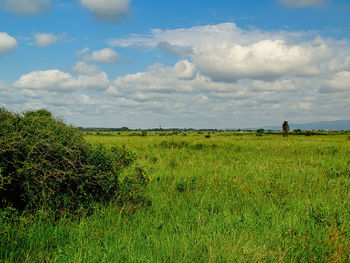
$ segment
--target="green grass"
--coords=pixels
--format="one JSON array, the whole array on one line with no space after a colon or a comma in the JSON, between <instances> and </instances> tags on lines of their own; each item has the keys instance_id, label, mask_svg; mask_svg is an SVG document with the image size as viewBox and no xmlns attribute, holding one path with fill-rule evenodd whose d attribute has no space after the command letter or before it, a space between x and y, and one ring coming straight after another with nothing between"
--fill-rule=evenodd
<instances>
[{"instance_id":1,"label":"green grass","mask_svg":"<svg viewBox=\"0 0 350 263\"><path fill-rule=\"evenodd\" d=\"M147 170L151 181L146 194L153 205L135 210L113 206L97 208L93 215L74 218L64 218L55 223L44 215L38 215L32 218L22 216L13 223L4 220L0 220L0 262L232 262L350 262L350 141L348 135L292 136L262 135L222 132L211 133L211 138L204 138L207 133L187 132L187 136L180 135L160 136L156 133L150 133L144 137L113 133L109 136L90 135L85 138L92 143L102 143L108 146L117 145L126 147L136 153L138 163Z\"/></svg>"}]
</instances>

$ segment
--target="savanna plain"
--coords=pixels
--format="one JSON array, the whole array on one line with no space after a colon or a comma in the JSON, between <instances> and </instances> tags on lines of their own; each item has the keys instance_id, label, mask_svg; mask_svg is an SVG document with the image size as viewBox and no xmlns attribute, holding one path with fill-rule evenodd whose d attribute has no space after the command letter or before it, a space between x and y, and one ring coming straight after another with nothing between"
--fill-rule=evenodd
<instances>
[{"instance_id":1,"label":"savanna plain","mask_svg":"<svg viewBox=\"0 0 350 263\"><path fill-rule=\"evenodd\" d=\"M145 170L149 179L144 195L147 201L137 207L122 206L114 204L96 206L92 213L78 216L64 216L57 220L48 218L40 214L33 217L21 217L15 225L1 220L0 247L0 262L7 262L350 262L350 134L294 135L283 137L281 133L258 136L253 132L215 131L207 132L187 131L183 132L115 132L85 133L84 138L92 144L102 144L107 147L124 147L134 153L137 164Z\"/></svg>"}]
</instances>

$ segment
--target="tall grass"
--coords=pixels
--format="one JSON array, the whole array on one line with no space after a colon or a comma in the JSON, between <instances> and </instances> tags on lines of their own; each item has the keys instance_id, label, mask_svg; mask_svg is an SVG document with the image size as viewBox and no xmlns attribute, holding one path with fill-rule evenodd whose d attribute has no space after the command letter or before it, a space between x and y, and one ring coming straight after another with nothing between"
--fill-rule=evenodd
<instances>
[{"instance_id":1,"label":"tall grass","mask_svg":"<svg viewBox=\"0 0 350 263\"><path fill-rule=\"evenodd\" d=\"M286 138L274 135L262 136L249 135L233 136L216 133L205 139L205 134L188 133L188 135L160 136L148 132L148 136L86 136L90 143L101 143L108 146L126 146L135 153L139 164L147 170L151 181L147 189L147 195L153 205L136 210L111 205L98 207L92 215L79 218L63 218L57 223L41 214L30 218L20 215L11 219L11 213L2 213L0 232L0 261L7 262L216 262L349 262L350 246L350 142L347 135L331 136L290 136Z\"/></svg>"}]
</instances>

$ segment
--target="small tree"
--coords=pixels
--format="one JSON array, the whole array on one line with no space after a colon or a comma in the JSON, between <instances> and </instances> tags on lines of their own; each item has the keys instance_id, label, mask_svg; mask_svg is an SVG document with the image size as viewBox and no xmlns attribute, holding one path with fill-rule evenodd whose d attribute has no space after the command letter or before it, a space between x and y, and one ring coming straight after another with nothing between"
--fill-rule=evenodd
<instances>
[{"instance_id":1,"label":"small tree","mask_svg":"<svg viewBox=\"0 0 350 263\"><path fill-rule=\"evenodd\" d=\"M129 128L124 126L125 127L121 127L120 130L123 131L129 131Z\"/></svg>"},{"instance_id":2,"label":"small tree","mask_svg":"<svg viewBox=\"0 0 350 263\"><path fill-rule=\"evenodd\" d=\"M263 134L265 130L261 128L262 129L258 129L256 132L256 136L262 136L262 134Z\"/></svg>"},{"instance_id":3,"label":"small tree","mask_svg":"<svg viewBox=\"0 0 350 263\"><path fill-rule=\"evenodd\" d=\"M284 137L288 136L289 128L289 126L288 121L284 121L282 126L283 130L283 135Z\"/></svg>"}]
</instances>

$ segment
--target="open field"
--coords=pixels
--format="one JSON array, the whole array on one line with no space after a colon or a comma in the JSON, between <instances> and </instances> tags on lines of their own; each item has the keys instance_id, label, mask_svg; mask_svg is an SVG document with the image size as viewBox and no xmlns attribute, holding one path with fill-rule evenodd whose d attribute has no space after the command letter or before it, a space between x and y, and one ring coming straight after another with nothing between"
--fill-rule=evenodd
<instances>
[{"instance_id":1,"label":"open field","mask_svg":"<svg viewBox=\"0 0 350 263\"><path fill-rule=\"evenodd\" d=\"M208 133L187 132L187 136L181 135L160 136L156 133L150 133L146 136L128 136L131 132L109 135L89 135L85 138L93 144L100 143L109 146L124 145L136 154L138 164L145 168L150 179L146 194L152 204L134 211L114 206L96 208L92 216L84 216L79 219L63 218L57 223L40 216L31 219L23 216L15 227L9 223L1 222L0 262L220 262L350 262L350 135L291 136L284 138L280 135L263 135L217 132L205 137Z\"/></svg>"}]
</instances>

